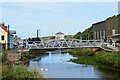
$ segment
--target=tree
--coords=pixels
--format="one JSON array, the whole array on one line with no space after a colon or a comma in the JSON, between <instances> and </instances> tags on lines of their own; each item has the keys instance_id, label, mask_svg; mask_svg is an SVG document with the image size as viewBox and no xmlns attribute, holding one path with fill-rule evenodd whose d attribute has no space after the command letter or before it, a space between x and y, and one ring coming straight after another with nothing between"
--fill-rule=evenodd
<instances>
[{"instance_id":1,"label":"tree","mask_svg":"<svg viewBox=\"0 0 120 80\"><path fill-rule=\"evenodd\" d=\"M75 34L73 38L79 39L83 36L81 34L83 33L79 32L76 34Z\"/></svg>"},{"instance_id":2,"label":"tree","mask_svg":"<svg viewBox=\"0 0 120 80\"><path fill-rule=\"evenodd\" d=\"M82 32L79 32L73 36L75 37L73 38L80 39L81 36L82 38L82 40L92 40L93 38L93 30L92 25L90 28L86 29L81 33Z\"/></svg>"}]
</instances>

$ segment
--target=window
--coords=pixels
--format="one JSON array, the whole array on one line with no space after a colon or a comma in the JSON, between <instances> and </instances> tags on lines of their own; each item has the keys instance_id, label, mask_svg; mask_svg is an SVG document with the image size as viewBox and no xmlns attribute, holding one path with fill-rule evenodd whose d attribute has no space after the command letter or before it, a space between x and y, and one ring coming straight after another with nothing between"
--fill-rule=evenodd
<instances>
[{"instance_id":1,"label":"window","mask_svg":"<svg viewBox=\"0 0 120 80\"><path fill-rule=\"evenodd\" d=\"M2 35L1 38L1 40L4 40L4 35Z\"/></svg>"},{"instance_id":2,"label":"window","mask_svg":"<svg viewBox=\"0 0 120 80\"><path fill-rule=\"evenodd\" d=\"M115 33L115 29L112 30L112 35L116 34Z\"/></svg>"}]
</instances>

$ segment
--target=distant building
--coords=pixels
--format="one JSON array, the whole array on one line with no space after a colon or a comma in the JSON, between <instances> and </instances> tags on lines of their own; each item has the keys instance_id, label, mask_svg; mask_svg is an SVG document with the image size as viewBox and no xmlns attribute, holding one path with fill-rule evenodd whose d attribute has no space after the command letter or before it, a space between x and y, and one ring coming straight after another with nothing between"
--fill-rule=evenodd
<instances>
[{"instance_id":1,"label":"distant building","mask_svg":"<svg viewBox=\"0 0 120 80\"><path fill-rule=\"evenodd\" d=\"M120 20L120 15L116 15L118 16L115 16L108 18L104 21L99 22L92 25L93 29L94 37L94 39L101 40L107 40L109 43L109 39L113 39L111 40L114 41L120 40L120 23L119 25L120 21L119 18Z\"/></svg>"},{"instance_id":2,"label":"distant building","mask_svg":"<svg viewBox=\"0 0 120 80\"><path fill-rule=\"evenodd\" d=\"M7 26L6 27L4 23L0 23L0 43L2 46L2 50L5 50L14 48L14 43L16 32L15 30L9 30L9 25Z\"/></svg>"},{"instance_id":3,"label":"distant building","mask_svg":"<svg viewBox=\"0 0 120 80\"><path fill-rule=\"evenodd\" d=\"M13 38L13 41L14 47L18 47L19 44L23 43L22 39L15 34Z\"/></svg>"},{"instance_id":4,"label":"distant building","mask_svg":"<svg viewBox=\"0 0 120 80\"><path fill-rule=\"evenodd\" d=\"M95 40L102 40L106 38L106 21L102 21L97 23L96 23L92 25L93 27L93 31L94 33L93 32L94 36L93 36Z\"/></svg>"},{"instance_id":5,"label":"distant building","mask_svg":"<svg viewBox=\"0 0 120 80\"><path fill-rule=\"evenodd\" d=\"M59 32L55 34L55 39L64 39L64 34L61 32Z\"/></svg>"},{"instance_id":6,"label":"distant building","mask_svg":"<svg viewBox=\"0 0 120 80\"><path fill-rule=\"evenodd\" d=\"M9 47L10 49L14 48L14 37L16 33L16 32L17 31L13 30L8 31L10 32L9 37Z\"/></svg>"},{"instance_id":7,"label":"distant building","mask_svg":"<svg viewBox=\"0 0 120 80\"><path fill-rule=\"evenodd\" d=\"M7 50L9 47L9 38L8 40L9 36L8 37L9 33L8 26L5 26L4 23L0 23L0 42L2 46L3 51L4 50Z\"/></svg>"},{"instance_id":8,"label":"distant building","mask_svg":"<svg viewBox=\"0 0 120 80\"><path fill-rule=\"evenodd\" d=\"M120 20L120 15L115 16L111 17L106 20L106 32L107 38L110 38L111 36L112 40L113 41L120 40L120 22L119 18Z\"/></svg>"}]
</instances>

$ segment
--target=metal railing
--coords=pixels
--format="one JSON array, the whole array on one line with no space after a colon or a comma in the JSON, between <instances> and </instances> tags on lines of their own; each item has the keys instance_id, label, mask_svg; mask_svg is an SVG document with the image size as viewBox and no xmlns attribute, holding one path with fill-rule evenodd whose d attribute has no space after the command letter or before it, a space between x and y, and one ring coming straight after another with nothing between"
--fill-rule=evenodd
<instances>
[{"instance_id":1,"label":"metal railing","mask_svg":"<svg viewBox=\"0 0 120 80\"><path fill-rule=\"evenodd\" d=\"M57 40L53 39L55 40L41 41L30 41L26 42L26 48L30 48L28 49L35 48L54 48L58 47L56 48L61 47L59 48L64 47L68 48L75 47L73 48L84 47L102 47L100 46L104 43L102 41L96 40L86 40L72 39L66 40L68 39L61 40Z\"/></svg>"}]
</instances>

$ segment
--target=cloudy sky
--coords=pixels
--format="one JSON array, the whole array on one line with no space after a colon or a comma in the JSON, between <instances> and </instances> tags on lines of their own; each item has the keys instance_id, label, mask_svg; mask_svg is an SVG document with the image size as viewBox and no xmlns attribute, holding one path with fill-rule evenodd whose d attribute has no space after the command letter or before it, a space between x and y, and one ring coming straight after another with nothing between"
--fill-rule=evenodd
<instances>
[{"instance_id":1,"label":"cloudy sky","mask_svg":"<svg viewBox=\"0 0 120 80\"><path fill-rule=\"evenodd\" d=\"M36 30L39 29L40 31L40 36L51 36L51 35L56 33L56 32L60 31L68 35L73 35L77 33L79 31L83 31L94 23L104 20L107 18L117 14L118 12L118 3L116 2L2 2L4 3L0 4L2 6L0 9L1 14L0 12L1 17L0 18L0 22L5 22L5 23L10 25L10 29L12 29L16 30L18 35L23 38L34 37L36 36Z\"/></svg>"}]
</instances>

